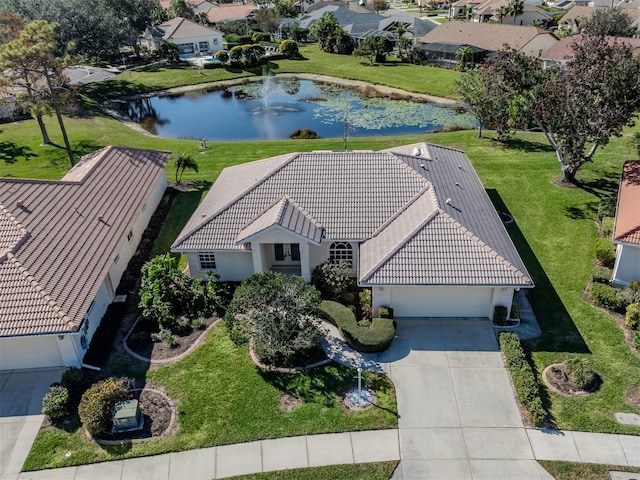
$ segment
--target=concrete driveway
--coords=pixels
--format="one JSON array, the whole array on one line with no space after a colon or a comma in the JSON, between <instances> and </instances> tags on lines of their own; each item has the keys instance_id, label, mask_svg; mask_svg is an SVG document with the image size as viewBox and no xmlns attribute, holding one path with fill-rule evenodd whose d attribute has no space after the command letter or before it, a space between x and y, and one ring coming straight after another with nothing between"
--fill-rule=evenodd
<instances>
[{"instance_id":1,"label":"concrete driveway","mask_svg":"<svg viewBox=\"0 0 640 480\"><path fill-rule=\"evenodd\" d=\"M389 350L378 356L378 360L395 384L398 404L401 463L394 476L395 480L431 479L442 480L448 479L465 480L491 479L538 480L551 478L536 462L514 398L514 394L500 354L494 332L488 319L398 319L397 337Z\"/></svg>"},{"instance_id":2,"label":"concrete driveway","mask_svg":"<svg viewBox=\"0 0 640 480\"><path fill-rule=\"evenodd\" d=\"M50 384L60 379L63 368L52 368L48 369L40 369L13 371L0 371L0 480L16 479L29 452L44 418L41 414L43 396L48 390Z\"/></svg>"}]
</instances>

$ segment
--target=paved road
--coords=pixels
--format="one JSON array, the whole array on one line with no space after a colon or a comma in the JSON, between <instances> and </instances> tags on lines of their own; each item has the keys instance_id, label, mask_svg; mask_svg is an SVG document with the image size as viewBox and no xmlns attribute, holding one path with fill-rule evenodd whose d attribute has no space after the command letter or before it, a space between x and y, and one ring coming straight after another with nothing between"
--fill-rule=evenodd
<instances>
[{"instance_id":1,"label":"paved road","mask_svg":"<svg viewBox=\"0 0 640 480\"><path fill-rule=\"evenodd\" d=\"M65 73L69 79L69 83L72 85L82 85L102 81L113 77L119 74L121 72L116 68L100 68L84 66L79 66L65 69Z\"/></svg>"}]
</instances>

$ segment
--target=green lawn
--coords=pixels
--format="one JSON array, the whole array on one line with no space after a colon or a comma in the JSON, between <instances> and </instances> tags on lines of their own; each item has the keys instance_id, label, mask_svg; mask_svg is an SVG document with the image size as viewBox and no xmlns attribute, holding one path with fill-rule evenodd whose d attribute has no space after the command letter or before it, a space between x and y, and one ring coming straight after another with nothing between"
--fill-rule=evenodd
<instances>
[{"instance_id":1,"label":"green lawn","mask_svg":"<svg viewBox=\"0 0 640 480\"><path fill-rule=\"evenodd\" d=\"M275 472L233 477L228 480L388 480L396 468L397 462L381 462L377 463L373 463L353 465L341 465L301 469L297 469Z\"/></svg>"},{"instance_id":2,"label":"green lawn","mask_svg":"<svg viewBox=\"0 0 640 480\"><path fill-rule=\"evenodd\" d=\"M429 94L441 97L454 98L452 90L455 81L460 74L454 70L404 63L391 59L384 65L371 65L366 61L354 56L339 55L324 53L314 44L302 45L300 49L303 59L297 60L282 59L269 62L268 69L274 73L312 73L365 81L372 83L395 87L414 92ZM239 67L224 67L202 70L197 68L172 65L160 65L132 72L126 72L110 80L87 86L82 90L89 96L102 100L108 98L169 88L246 77L263 73L263 67L253 67L246 69Z\"/></svg>"},{"instance_id":3,"label":"green lawn","mask_svg":"<svg viewBox=\"0 0 640 480\"><path fill-rule=\"evenodd\" d=\"M48 428L40 432L24 465L25 470L51 468L177 451L263 439L320 433L392 428L397 427L395 398L391 384L385 377L367 374L367 382L377 393L379 407L357 412L347 412L338 400L343 392L355 386L355 371L335 364L296 374L281 374L261 371L250 362L246 347L238 347L231 342L224 324L220 324L210 332L204 344L182 361L147 373L146 382L164 388L177 405L179 429L173 437L152 442L109 447L102 447L85 439L75 422L65 428ZM284 412L278 407L279 397L285 393L295 395L303 400L303 404L292 412Z\"/></svg>"},{"instance_id":4,"label":"green lawn","mask_svg":"<svg viewBox=\"0 0 640 480\"><path fill-rule=\"evenodd\" d=\"M640 474L640 468L609 465L604 465L580 463L563 462L555 461L538 461L556 480L610 480L609 471L616 471L631 472Z\"/></svg>"}]
</instances>

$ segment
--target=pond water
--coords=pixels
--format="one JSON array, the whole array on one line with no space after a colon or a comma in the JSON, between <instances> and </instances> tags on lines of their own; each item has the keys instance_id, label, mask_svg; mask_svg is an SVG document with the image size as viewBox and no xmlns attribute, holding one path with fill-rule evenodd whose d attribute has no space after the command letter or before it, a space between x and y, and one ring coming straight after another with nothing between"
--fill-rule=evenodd
<instances>
[{"instance_id":1,"label":"pond water","mask_svg":"<svg viewBox=\"0 0 640 480\"><path fill-rule=\"evenodd\" d=\"M217 140L241 140L284 139L297 129L311 129L321 137L342 137L346 129L350 137L423 133L454 125L469 129L476 124L472 115L430 103L418 103L410 101L368 97L360 93L337 86L292 78L276 78L266 77L261 81L248 83L213 91L200 90L176 95L171 94L130 101L124 106L125 113L151 133L166 137Z\"/></svg>"}]
</instances>

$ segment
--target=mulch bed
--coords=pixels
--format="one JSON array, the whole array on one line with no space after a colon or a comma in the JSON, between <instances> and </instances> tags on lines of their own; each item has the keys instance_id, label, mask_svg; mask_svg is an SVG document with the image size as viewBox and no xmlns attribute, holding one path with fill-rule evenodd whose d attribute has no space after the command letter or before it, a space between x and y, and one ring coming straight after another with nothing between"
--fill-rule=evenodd
<instances>
[{"instance_id":1,"label":"mulch bed","mask_svg":"<svg viewBox=\"0 0 640 480\"><path fill-rule=\"evenodd\" d=\"M596 382L589 391L582 390L574 383L572 378L566 370L564 364L560 363L548 366L543 373L543 377L545 382L552 390L565 395L583 395L588 393L597 389L599 382Z\"/></svg>"},{"instance_id":2,"label":"mulch bed","mask_svg":"<svg viewBox=\"0 0 640 480\"><path fill-rule=\"evenodd\" d=\"M176 335L178 346L172 348L163 342L153 342L151 339L151 333L157 332L157 326L152 324L144 319L140 319L127 339L127 346L134 352L143 357L153 360L163 360L170 359L179 355L184 352L193 345L193 344L216 319L208 317L205 321L202 329L193 329L189 333L182 335Z\"/></svg>"},{"instance_id":3,"label":"mulch bed","mask_svg":"<svg viewBox=\"0 0 640 480\"><path fill-rule=\"evenodd\" d=\"M627 391L626 396L626 401L640 411L640 384L636 384Z\"/></svg>"},{"instance_id":4,"label":"mulch bed","mask_svg":"<svg viewBox=\"0 0 640 480\"><path fill-rule=\"evenodd\" d=\"M111 434L102 434L95 439L98 441L118 442L125 441L158 438L165 434L171 423L171 419L174 408L167 400L164 396L152 390L144 389L135 396L139 401L139 408L143 416L144 424L143 429L136 431Z\"/></svg>"}]
</instances>

